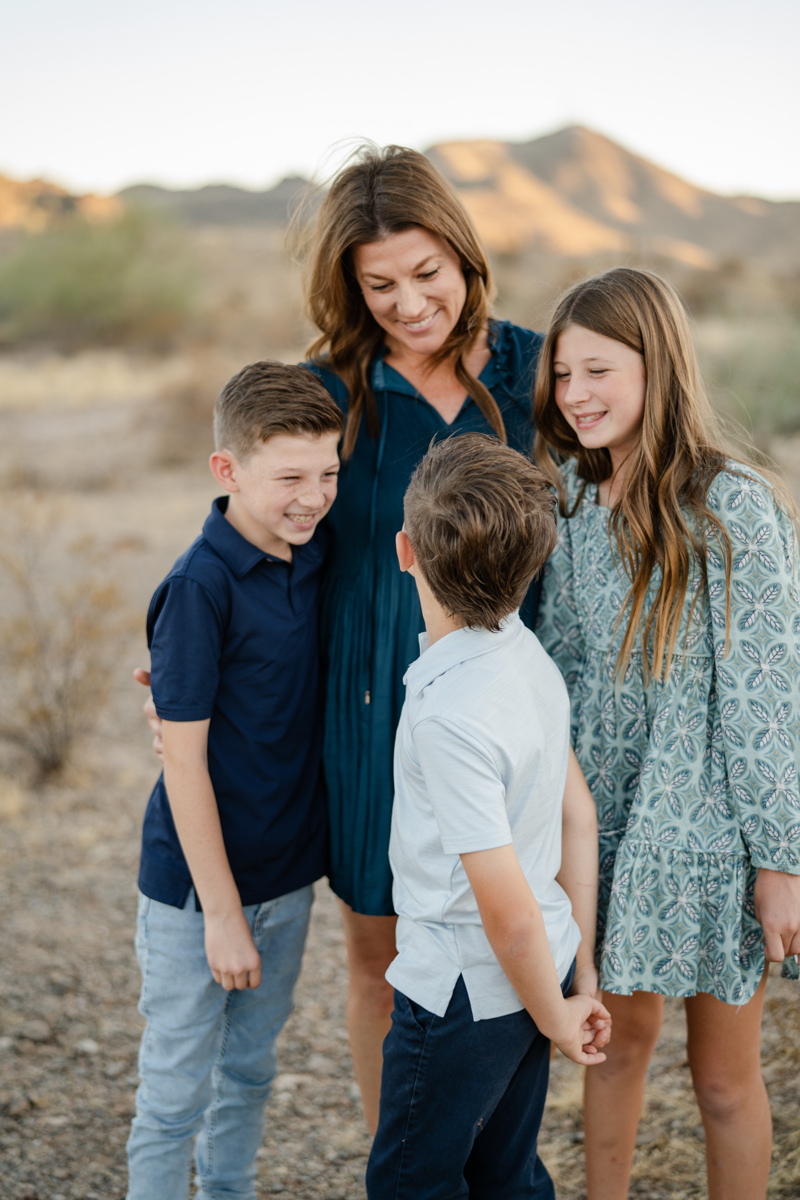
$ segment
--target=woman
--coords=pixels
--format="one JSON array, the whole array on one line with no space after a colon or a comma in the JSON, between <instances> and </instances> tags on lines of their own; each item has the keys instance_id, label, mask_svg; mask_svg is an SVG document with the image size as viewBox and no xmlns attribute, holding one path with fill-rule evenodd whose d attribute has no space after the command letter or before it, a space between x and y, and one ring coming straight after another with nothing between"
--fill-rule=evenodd
<instances>
[{"instance_id":1,"label":"woman","mask_svg":"<svg viewBox=\"0 0 800 1200\"><path fill-rule=\"evenodd\" d=\"M309 364L347 415L338 498L326 522L333 538L322 604L322 642L327 668L324 763L330 802L332 858L330 882L341 903L350 973L347 1019L354 1065L369 1126L374 1133L378 1116L382 1042L389 1028L393 994L383 975L396 952L388 848L393 790L392 769L394 735L404 697L403 675L418 655L423 622L413 581L397 569L394 542L402 523L402 499L411 474L433 439L475 430L494 434L526 454L533 447L530 400L541 336L488 316L493 291L488 263L469 218L453 189L422 154L404 148L367 146L335 177L320 208L311 238L307 266L308 312L320 335L311 347ZM539 596L533 587L522 613L531 625Z\"/></svg>"},{"instance_id":2,"label":"woman","mask_svg":"<svg viewBox=\"0 0 800 1200\"><path fill-rule=\"evenodd\" d=\"M404 697L403 675L419 653L418 635L424 629L413 581L397 569L394 539L402 524L402 500L410 475L433 439L472 430L493 433L525 452L531 449L530 395L541 338L488 315L492 291L488 262L457 195L422 154L392 146L381 152L367 147L334 180L321 206L311 244L307 274L308 312L321 334L310 350L310 365L341 405L347 416L337 501L327 522L333 538L322 602L322 642L327 661L324 758L331 819L331 885L341 902L350 969L348 1024L355 1069L370 1127L377 1124L382 1042L390 1023L392 992L383 975L396 952L388 848L393 790L392 767L394 735ZM531 623L539 590L528 598L526 619Z\"/></svg>"}]
</instances>

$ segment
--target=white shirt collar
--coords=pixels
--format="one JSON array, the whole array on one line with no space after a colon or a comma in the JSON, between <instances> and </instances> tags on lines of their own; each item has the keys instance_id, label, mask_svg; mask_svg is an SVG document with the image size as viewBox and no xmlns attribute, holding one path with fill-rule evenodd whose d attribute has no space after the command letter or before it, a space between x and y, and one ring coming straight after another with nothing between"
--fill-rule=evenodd
<instances>
[{"instance_id":1,"label":"white shirt collar","mask_svg":"<svg viewBox=\"0 0 800 1200\"><path fill-rule=\"evenodd\" d=\"M524 628L517 609L501 622L499 631L493 632L480 628L463 628L446 635L429 648L427 632L419 635L420 657L409 666L403 681L413 696L418 696L434 680L459 664L499 648L513 638Z\"/></svg>"}]
</instances>

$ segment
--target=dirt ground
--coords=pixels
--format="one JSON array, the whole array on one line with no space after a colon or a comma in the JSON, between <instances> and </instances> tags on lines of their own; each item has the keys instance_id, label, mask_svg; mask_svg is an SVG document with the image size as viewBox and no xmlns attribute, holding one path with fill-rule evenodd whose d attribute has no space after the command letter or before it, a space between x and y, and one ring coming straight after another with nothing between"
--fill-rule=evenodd
<instances>
[{"instance_id":1,"label":"dirt ground","mask_svg":"<svg viewBox=\"0 0 800 1200\"><path fill-rule=\"evenodd\" d=\"M0 783L0 1200L122 1200L126 1185L124 1146L133 1109L137 1045L143 1023L136 1010L139 976L133 949L137 855L142 812L157 772L139 710L144 693L129 679L132 665L146 663L143 631L120 647L114 693L94 732L77 746L71 766L59 782L34 788L8 758ZM133 393L124 371L69 408L56 401L60 366L53 365L57 383L30 384L26 403L14 404L12 386L0 408L0 474L8 486L46 458L51 486L44 496L69 536L91 532L100 548L106 570L118 583L141 631L151 590L200 529L215 489L201 468L158 468L150 422L153 412ZM347 979L342 936L334 899L324 883L318 886L312 929L293 1014L281 1038L278 1070L258 1164L258 1194L313 1200L357 1200L364 1197L364 1174L369 1146L347 1049L343 1017ZM654 1200L705 1196L702 1130L687 1070L682 1005L671 1000L650 1077L630 1196ZM770 979L764 1037L764 1069L776 1122L771 1198L800 1197L800 991L776 977ZM581 1070L559 1056L555 1060L540 1149L564 1200L582 1198ZM800 456L788 452L787 465L794 469ZM130 469L137 455L148 471Z\"/></svg>"}]
</instances>

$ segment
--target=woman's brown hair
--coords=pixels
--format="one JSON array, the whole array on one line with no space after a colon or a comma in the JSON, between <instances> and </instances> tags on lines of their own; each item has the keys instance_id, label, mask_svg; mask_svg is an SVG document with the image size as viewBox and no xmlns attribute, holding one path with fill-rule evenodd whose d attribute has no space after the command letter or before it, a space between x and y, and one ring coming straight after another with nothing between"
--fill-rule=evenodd
<instances>
[{"instance_id":1,"label":"woman's brown hair","mask_svg":"<svg viewBox=\"0 0 800 1200\"><path fill-rule=\"evenodd\" d=\"M352 264L352 247L370 243L417 226L443 239L458 256L466 283L466 299L458 321L442 347L432 359L433 366L452 358L457 379L477 404L500 439L506 440L503 418L491 393L467 370L464 360L487 323L492 287L488 263L473 226L454 190L424 155L402 146L362 146L333 180L321 204L310 238L306 268L307 312L320 332L308 354L339 374L349 391L349 408L342 453L345 458L353 453L363 414L371 436L377 436L380 426L376 401L369 381L369 367L385 335L365 304Z\"/></svg>"},{"instance_id":2,"label":"woman's brown hair","mask_svg":"<svg viewBox=\"0 0 800 1200\"><path fill-rule=\"evenodd\" d=\"M584 448L556 405L553 360L559 335L573 324L622 343L642 355L647 376L641 440L628 465L619 498L611 510L610 525L622 563L632 583L621 616L631 606L616 668L623 672L636 645L642 648L645 677L667 677L688 591L706 577L707 532L711 530L722 554L726 575L726 641L729 618L731 543L724 527L707 504L708 489L719 472L743 457L727 447L702 382L686 313L675 290L651 271L619 267L575 285L559 301L541 352L534 394L534 418L537 430L535 460L557 488L561 515L573 517L589 483L599 484L613 476L609 450ZM558 469L558 460L574 458L582 485L570 510ZM648 587L656 565L661 569L661 582L650 610L645 612ZM791 500L777 481L769 479L783 508L794 509ZM694 593L692 609L701 592Z\"/></svg>"}]
</instances>

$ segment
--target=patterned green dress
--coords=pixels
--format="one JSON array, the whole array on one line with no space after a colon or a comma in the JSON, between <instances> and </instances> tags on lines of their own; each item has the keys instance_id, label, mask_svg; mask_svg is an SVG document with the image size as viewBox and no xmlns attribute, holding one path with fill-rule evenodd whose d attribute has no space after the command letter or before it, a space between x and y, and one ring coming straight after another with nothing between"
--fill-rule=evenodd
<instances>
[{"instance_id":1,"label":"patterned green dress","mask_svg":"<svg viewBox=\"0 0 800 1200\"><path fill-rule=\"evenodd\" d=\"M597 804L600 839L600 894L598 910L598 955L603 989L625 996L639 990L682 997L704 991L732 1004L746 1003L755 992L764 967L763 933L753 914L753 888L758 867L800 874L800 795L797 770L800 741L800 613L794 528L765 483L734 463L711 486L707 502L728 532L732 547L729 642L725 653L725 570L715 537L709 534L707 584L692 615L688 598L668 680L644 683L641 652L635 652L621 681L613 669L626 622L617 623L629 587L608 529L608 509L597 504L597 486L589 484L575 516L559 522L559 543L547 566L537 634L562 671L572 699L572 742ZM561 468L571 506L580 491L573 462ZM786 960L783 972L797 978L797 960ZM659 584L660 570L651 580L651 599Z\"/></svg>"}]
</instances>

